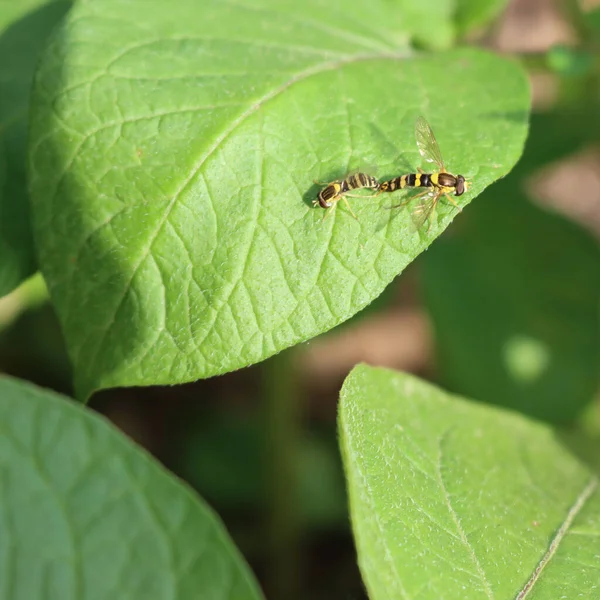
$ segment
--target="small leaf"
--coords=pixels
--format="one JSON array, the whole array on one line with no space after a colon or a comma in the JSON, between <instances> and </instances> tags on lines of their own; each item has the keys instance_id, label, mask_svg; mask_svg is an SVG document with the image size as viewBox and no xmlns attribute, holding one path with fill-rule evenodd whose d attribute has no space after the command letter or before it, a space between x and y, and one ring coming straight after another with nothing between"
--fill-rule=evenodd
<instances>
[{"instance_id":1,"label":"small leaf","mask_svg":"<svg viewBox=\"0 0 600 600\"><path fill-rule=\"evenodd\" d=\"M414 122L421 113L431 122L449 168L475 177L472 191L460 199L464 205L514 165L524 142L529 101L528 83L518 64L474 49L434 56L411 56L405 42L412 24L383 2L370 4L368 25L358 25L354 16L361 5L285 4L267 1L232 8L226 2L122 2L99 0L78 4L41 65L36 84L30 150L35 230L42 269L63 327L76 373L76 385L82 397L101 387L184 382L229 371L253 363L325 331L351 317L379 295L388 283L450 223L457 209L441 201L429 232L413 232L408 211L379 210L395 198L350 199L360 221L355 221L342 202L324 222L322 209L311 207L319 189L312 180L332 180L364 165L377 164L380 176L389 178L422 165L414 138ZM419 20L431 28L440 15L424 13Z\"/></svg>"},{"instance_id":2,"label":"small leaf","mask_svg":"<svg viewBox=\"0 0 600 600\"><path fill-rule=\"evenodd\" d=\"M453 397L413 377L396 372L362 366L354 369L342 388L339 421L342 448L349 489L351 514L361 569L371 600L418 598L424 600L454 599L539 600L562 598L596 598L600 590L600 563L597 558L600 541L600 495L597 476L579 462L551 428L514 414Z\"/></svg>"},{"instance_id":3,"label":"small leaf","mask_svg":"<svg viewBox=\"0 0 600 600\"><path fill-rule=\"evenodd\" d=\"M68 10L71 2L63 1L26 0L0 2L0 108L0 211L2 226L0 230L0 296L5 296L36 270L30 223L29 206L25 171L26 161L27 118L29 109L30 91L35 68L42 50L51 31Z\"/></svg>"},{"instance_id":4,"label":"small leaf","mask_svg":"<svg viewBox=\"0 0 600 600\"><path fill-rule=\"evenodd\" d=\"M14 600L97 600L109 598L127 600L176 598L180 599L259 600L262 596L247 567L219 521L209 508L187 488L100 417L65 398L12 379L0 379L0 558L0 597Z\"/></svg>"}]
</instances>

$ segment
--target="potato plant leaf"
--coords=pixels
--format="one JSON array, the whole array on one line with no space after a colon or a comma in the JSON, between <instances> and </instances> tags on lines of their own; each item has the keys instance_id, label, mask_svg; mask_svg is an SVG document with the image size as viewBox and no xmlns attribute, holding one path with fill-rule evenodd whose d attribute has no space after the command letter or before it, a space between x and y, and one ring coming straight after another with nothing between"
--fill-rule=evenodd
<instances>
[{"instance_id":1,"label":"potato plant leaf","mask_svg":"<svg viewBox=\"0 0 600 600\"><path fill-rule=\"evenodd\" d=\"M217 517L194 493L100 417L68 399L16 380L0 378L0 597L12 600L140 600L187 599L210 598L216 600L260 600L262 595L246 565Z\"/></svg>"},{"instance_id":2,"label":"potato plant leaf","mask_svg":"<svg viewBox=\"0 0 600 600\"><path fill-rule=\"evenodd\" d=\"M220 0L165 2L99 0L76 5L41 63L35 87L30 150L34 226L43 272L63 327L81 397L103 387L185 382L246 366L336 326L370 303L453 220L457 209L442 201L429 230L412 231L409 210L381 210L400 198L351 199L357 222L342 203L326 218L312 203L320 188L312 180L328 181L373 164L381 177L391 177L422 165L414 139L414 121L422 113L433 126L449 169L473 178L472 190L460 199L463 206L515 164L524 144L530 95L524 73L515 62L473 49L434 55L414 55L406 44L418 22L405 17L403 5L373 2L367 20L356 20L359 3L283 2L229 3ZM424 6L418 21L431 29L441 14Z\"/></svg>"},{"instance_id":3,"label":"potato plant leaf","mask_svg":"<svg viewBox=\"0 0 600 600\"><path fill-rule=\"evenodd\" d=\"M0 4L0 296L7 294L35 271L36 267L30 221L26 174L27 121L32 80L39 57L52 30L71 6L69 1L19 0L2 0Z\"/></svg>"},{"instance_id":4,"label":"potato plant leaf","mask_svg":"<svg viewBox=\"0 0 600 600\"><path fill-rule=\"evenodd\" d=\"M360 365L348 376L341 393L339 428L349 490L351 514L360 566L371 600L411 599L512 600L546 600L560 598L596 598L600 591L600 490L596 473L577 459L556 430L519 415L452 396L409 375Z\"/></svg>"}]
</instances>

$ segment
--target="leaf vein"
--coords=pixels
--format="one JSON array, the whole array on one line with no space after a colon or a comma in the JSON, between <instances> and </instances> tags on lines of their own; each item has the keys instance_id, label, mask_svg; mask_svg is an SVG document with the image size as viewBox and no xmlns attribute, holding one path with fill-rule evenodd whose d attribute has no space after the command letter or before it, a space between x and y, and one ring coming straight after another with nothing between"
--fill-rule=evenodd
<instances>
[{"instance_id":1,"label":"leaf vein","mask_svg":"<svg viewBox=\"0 0 600 600\"><path fill-rule=\"evenodd\" d=\"M494 596L492 590L485 573L477 557L476 553L467 536L465 531L462 526L460 519L454 507L448 490L445 483L441 468L443 457L443 452L442 447L444 442L451 430L449 429L444 432L439 441L438 448L437 474L439 483L442 490L447 507L456 527L461 540L468 551L475 566L487 597L492 600Z\"/></svg>"},{"instance_id":2,"label":"leaf vein","mask_svg":"<svg viewBox=\"0 0 600 600\"><path fill-rule=\"evenodd\" d=\"M523 600L529 593L540 578L543 571L557 551L560 544L565 537L574 520L597 488L598 480L596 477L592 477L586 486L579 495L569 510L565 519L557 531L546 552L536 567L530 578L516 597L516 600Z\"/></svg>"}]
</instances>

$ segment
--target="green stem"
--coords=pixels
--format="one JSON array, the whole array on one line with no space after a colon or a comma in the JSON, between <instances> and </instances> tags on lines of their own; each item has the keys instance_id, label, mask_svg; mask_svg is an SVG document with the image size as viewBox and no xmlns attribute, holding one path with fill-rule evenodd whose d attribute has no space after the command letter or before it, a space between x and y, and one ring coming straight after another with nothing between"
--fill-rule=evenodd
<instances>
[{"instance_id":1,"label":"green stem","mask_svg":"<svg viewBox=\"0 0 600 600\"><path fill-rule=\"evenodd\" d=\"M48 301L48 292L44 281L40 273L37 274L26 280L21 285L11 292L0 299L0 332L9 327L18 319L20 315L28 310L37 308Z\"/></svg>"},{"instance_id":2,"label":"green stem","mask_svg":"<svg viewBox=\"0 0 600 600\"><path fill-rule=\"evenodd\" d=\"M298 490L297 456L301 433L301 403L294 365L294 352L289 349L265 362L263 368L263 382L265 425L265 466L267 490L267 533L268 553L267 596L274 600L293 600L298 597L299 579L300 532Z\"/></svg>"}]
</instances>

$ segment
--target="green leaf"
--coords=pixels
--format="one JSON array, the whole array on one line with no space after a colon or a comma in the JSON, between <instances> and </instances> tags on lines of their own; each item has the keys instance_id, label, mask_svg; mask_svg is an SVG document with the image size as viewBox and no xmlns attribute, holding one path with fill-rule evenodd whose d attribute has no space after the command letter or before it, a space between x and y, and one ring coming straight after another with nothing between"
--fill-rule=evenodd
<instances>
[{"instance_id":1,"label":"green leaf","mask_svg":"<svg viewBox=\"0 0 600 600\"><path fill-rule=\"evenodd\" d=\"M0 1L0 159L1 163L0 192L0 297L8 293L36 270L30 222L29 205L25 172L26 162L27 119L29 107L31 84L39 56L51 31L68 10L71 2L63 1L45 2L41 0Z\"/></svg>"},{"instance_id":2,"label":"green leaf","mask_svg":"<svg viewBox=\"0 0 600 600\"><path fill-rule=\"evenodd\" d=\"M12 379L1 379L0 387L0 597L14 600L97 600L111 598L126 600L178 598L184 599L257 600L262 596L247 567L215 514L185 486L100 417L68 399Z\"/></svg>"},{"instance_id":3,"label":"green leaf","mask_svg":"<svg viewBox=\"0 0 600 600\"><path fill-rule=\"evenodd\" d=\"M600 279L598 246L593 238L574 224L533 205L525 194L525 177L532 174L532 162L537 168L540 154L553 155L546 144L550 129L557 141L562 139L559 129L552 129L552 119L546 115L532 120L531 135L518 170L486 191L482 198L465 217L454 236L446 236L423 257L423 285L436 336L437 365L441 382L451 390L480 400L510 407L537 417L555 422L572 421L592 399L597 390L600 359L600 333L597 326Z\"/></svg>"},{"instance_id":4,"label":"green leaf","mask_svg":"<svg viewBox=\"0 0 600 600\"><path fill-rule=\"evenodd\" d=\"M247 416L240 418L228 411L225 418L203 418L182 442L184 453L183 477L197 488L207 500L222 508L239 510L240 506L244 506L244 510L263 510L265 490L269 487L265 481L264 440L261 420L248 420ZM296 452L295 479L297 494L297 510L305 528L311 528L341 523L346 527L347 517L344 484L339 457L335 444L328 444L333 436L319 436L313 433L299 438Z\"/></svg>"},{"instance_id":5,"label":"green leaf","mask_svg":"<svg viewBox=\"0 0 600 600\"><path fill-rule=\"evenodd\" d=\"M390 177L422 165L414 139L414 120L421 113L431 121L450 169L475 177L472 190L460 199L463 205L512 167L523 149L530 92L523 72L516 63L473 49L438 55L411 56L403 41L411 30L393 27L404 22L400 10L388 13L383 2L370 5L368 25L359 24L351 6L269 3L237 6L235 11L223 1L164 3L100 1L77 4L41 65L35 88L30 151L35 230L42 269L59 316L75 368L77 390L84 396L102 387L183 382L226 372L258 361L331 328L362 309L452 221L457 209L442 201L429 233L412 231L409 212L379 210L394 199L352 200L358 223L342 204L323 222L323 210L310 205L320 189L312 180L332 180L355 168L377 163L380 176Z\"/></svg>"},{"instance_id":6,"label":"green leaf","mask_svg":"<svg viewBox=\"0 0 600 600\"><path fill-rule=\"evenodd\" d=\"M458 32L463 34L474 28L481 27L487 24L500 14L500 12L508 6L508 0L456 0L454 16Z\"/></svg>"},{"instance_id":7,"label":"green leaf","mask_svg":"<svg viewBox=\"0 0 600 600\"><path fill-rule=\"evenodd\" d=\"M597 7L585 13L584 14L584 19L588 26L592 31L596 35L600 33L600 7Z\"/></svg>"},{"instance_id":8,"label":"green leaf","mask_svg":"<svg viewBox=\"0 0 600 600\"><path fill-rule=\"evenodd\" d=\"M350 508L361 569L371 600L418 598L424 600L455 599L538 600L597 597L599 588L600 500L598 478L561 443L553 429L514 414L453 397L413 377L387 370L358 366L347 379L341 393L339 424L350 498Z\"/></svg>"},{"instance_id":9,"label":"green leaf","mask_svg":"<svg viewBox=\"0 0 600 600\"><path fill-rule=\"evenodd\" d=\"M569 47L565 45L556 45L549 49L547 55L547 63L549 68L558 74L565 77L580 77L590 74L594 66L595 56L590 52L582 49Z\"/></svg>"},{"instance_id":10,"label":"green leaf","mask_svg":"<svg viewBox=\"0 0 600 600\"><path fill-rule=\"evenodd\" d=\"M530 176L533 171L548 166L550 162L558 161L589 146L596 143L600 137L600 120L595 118L600 110L600 104L592 103L584 107L580 105L567 107L554 111L532 113L530 121L530 134L528 138L524 154L511 173L510 177L519 179Z\"/></svg>"}]
</instances>

